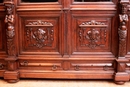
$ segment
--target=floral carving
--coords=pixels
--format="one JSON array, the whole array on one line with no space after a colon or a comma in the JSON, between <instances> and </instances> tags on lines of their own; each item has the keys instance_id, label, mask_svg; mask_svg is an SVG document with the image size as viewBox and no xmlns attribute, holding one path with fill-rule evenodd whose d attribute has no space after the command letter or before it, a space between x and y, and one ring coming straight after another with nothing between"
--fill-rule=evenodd
<instances>
[{"instance_id":1,"label":"floral carving","mask_svg":"<svg viewBox=\"0 0 130 87\"><path fill-rule=\"evenodd\" d=\"M92 20L89 22L85 22L80 25L105 25L105 23L99 22L94 21L96 20Z\"/></svg>"},{"instance_id":2,"label":"floral carving","mask_svg":"<svg viewBox=\"0 0 130 87\"><path fill-rule=\"evenodd\" d=\"M49 22L45 22L41 20L39 20L35 22L29 22L28 25L46 25L53 26L53 24Z\"/></svg>"}]
</instances>

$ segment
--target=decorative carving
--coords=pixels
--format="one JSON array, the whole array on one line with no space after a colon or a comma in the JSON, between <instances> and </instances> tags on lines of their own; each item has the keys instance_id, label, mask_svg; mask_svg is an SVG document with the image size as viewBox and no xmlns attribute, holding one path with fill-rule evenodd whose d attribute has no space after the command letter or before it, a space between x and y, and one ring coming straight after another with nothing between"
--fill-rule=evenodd
<instances>
[{"instance_id":1,"label":"decorative carving","mask_svg":"<svg viewBox=\"0 0 130 87\"><path fill-rule=\"evenodd\" d=\"M91 30L87 32L86 39L90 40L89 41L89 47L91 48L95 48L98 44L97 43L100 39L100 35L99 31L98 31L95 29L91 29Z\"/></svg>"},{"instance_id":2,"label":"decorative carving","mask_svg":"<svg viewBox=\"0 0 130 87\"><path fill-rule=\"evenodd\" d=\"M99 22L94 21L96 20L92 20L89 22L85 22L80 25L105 25L105 23Z\"/></svg>"},{"instance_id":3,"label":"decorative carving","mask_svg":"<svg viewBox=\"0 0 130 87\"><path fill-rule=\"evenodd\" d=\"M53 26L53 24L49 22L45 22L41 20L39 20L35 22L29 22L28 25L42 25L49 26Z\"/></svg>"},{"instance_id":4,"label":"decorative carving","mask_svg":"<svg viewBox=\"0 0 130 87\"><path fill-rule=\"evenodd\" d=\"M33 28L35 29L31 28L27 28L27 38L28 46L35 46L39 48L41 48L45 46L52 46L52 44L54 40L54 30L52 28L46 27L48 28L39 28L37 29Z\"/></svg>"},{"instance_id":5,"label":"decorative carving","mask_svg":"<svg viewBox=\"0 0 130 87\"><path fill-rule=\"evenodd\" d=\"M128 10L127 7L128 3L124 2L121 2L122 10L121 14L119 14L120 24L119 31L118 29L119 39L119 57L124 57L126 53L126 44L127 30L126 23L128 22L128 18L127 11Z\"/></svg>"},{"instance_id":6,"label":"decorative carving","mask_svg":"<svg viewBox=\"0 0 130 87\"><path fill-rule=\"evenodd\" d=\"M102 28L101 29L97 29L91 28L93 29L88 30L85 28L80 28L79 33L79 40L81 44L81 46L87 46L92 49L94 49L98 46L104 46L106 42L107 34L107 33L106 29Z\"/></svg>"},{"instance_id":7,"label":"decorative carving","mask_svg":"<svg viewBox=\"0 0 130 87\"><path fill-rule=\"evenodd\" d=\"M47 38L48 37L44 34L47 32L42 29L38 29L38 30L34 32L32 38L36 40L38 42L33 45L37 45L35 46L40 48L43 47L43 43ZM46 45L46 44L45 43L45 45Z\"/></svg>"},{"instance_id":8,"label":"decorative carving","mask_svg":"<svg viewBox=\"0 0 130 87\"><path fill-rule=\"evenodd\" d=\"M14 9L14 3L13 2L8 0L8 1L5 0L4 5L5 3L6 10L7 12L5 13L7 13L5 17L5 22L7 25L6 33L7 37L7 43L8 55L10 56L14 56L15 55L15 51L14 40L15 33L14 28L14 11L13 13Z\"/></svg>"}]
</instances>

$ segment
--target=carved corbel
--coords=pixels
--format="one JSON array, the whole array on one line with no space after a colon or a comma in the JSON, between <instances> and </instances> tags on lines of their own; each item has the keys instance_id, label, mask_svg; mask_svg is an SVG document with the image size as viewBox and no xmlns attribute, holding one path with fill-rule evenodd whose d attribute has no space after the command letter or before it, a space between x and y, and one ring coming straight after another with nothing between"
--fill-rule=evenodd
<instances>
[{"instance_id":1,"label":"carved corbel","mask_svg":"<svg viewBox=\"0 0 130 87\"><path fill-rule=\"evenodd\" d=\"M127 33L127 29L128 15L127 16L128 7L127 7L129 3L129 1L127 0L122 0L120 1L121 9L121 14L120 12L119 17L120 23L118 31L119 37L119 49L117 63L117 72L115 76L115 80L117 84L123 84L127 81L129 81L129 75L130 74L126 73L126 62L128 62L128 61L125 57L127 48L126 50L126 43Z\"/></svg>"}]
</instances>

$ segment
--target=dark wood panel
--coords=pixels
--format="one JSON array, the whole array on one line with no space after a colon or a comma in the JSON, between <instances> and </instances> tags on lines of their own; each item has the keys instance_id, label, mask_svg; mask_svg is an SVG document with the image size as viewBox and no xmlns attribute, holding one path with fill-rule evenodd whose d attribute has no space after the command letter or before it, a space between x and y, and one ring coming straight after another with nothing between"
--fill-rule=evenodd
<instances>
[{"instance_id":1,"label":"dark wood panel","mask_svg":"<svg viewBox=\"0 0 130 87\"><path fill-rule=\"evenodd\" d=\"M64 49L61 46L61 41L63 36L62 34L61 23L60 25L61 21L61 17L60 15L62 14L55 14L53 13L51 17L50 14L47 14L43 13L46 15L42 15L42 13L40 13L37 15L31 15L30 13L25 17L24 15L19 14L19 21L20 19L19 23L21 27L18 32L19 33L18 37L20 38L19 40L19 44L20 54L24 53L27 54L39 54L39 53L52 56L49 54L56 55L54 54L59 55L61 55L62 50L60 49ZM30 18L30 14L31 16Z\"/></svg>"},{"instance_id":2,"label":"dark wood panel","mask_svg":"<svg viewBox=\"0 0 130 87\"><path fill-rule=\"evenodd\" d=\"M93 55L93 58L95 53L95 57L97 57L101 56L101 54L103 58L103 55L107 57L114 57L115 55L112 50L115 48L113 48L115 45L114 45L116 42L116 46L117 46L117 41L112 42L114 41L112 40L114 39L110 39L116 36L112 35L112 31L114 30L111 29L114 29L114 25L110 22L113 20L112 15L108 16L107 17L104 13L102 16L101 18L101 16L97 14L96 16L91 16L91 13L85 14L84 15L78 14L74 13L76 14L72 14L72 32L71 30L73 38L73 40L71 37L72 42L70 43L74 44L72 46L72 56L75 56L73 55L80 57L78 56L79 54L83 57L84 54L84 57L88 55L92 55L91 58ZM115 49L114 51L115 53L115 51L117 52ZM115 30L113 31L115 32ZM113 45L112 43L113 43L114 43ZM98 55L99 53L99 56Z\"/></svg>"}]
</instances>

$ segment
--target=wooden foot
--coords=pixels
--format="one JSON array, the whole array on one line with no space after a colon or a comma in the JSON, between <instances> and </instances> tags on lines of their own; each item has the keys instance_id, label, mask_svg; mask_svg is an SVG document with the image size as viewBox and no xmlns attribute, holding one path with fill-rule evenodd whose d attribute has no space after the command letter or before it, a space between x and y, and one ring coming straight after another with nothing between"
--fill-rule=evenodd
<instances>
[{"instance_id":1,"label":"wooden foot","mask_svg":"<svg viewBox=\"0 0 130 87\"><path fill-rule=\"evenodd\" d=\"M126 82L122 81L115 81L115 83L119 85L122 85Z\"/></svg>"},{"instance_id":2,"label":"wooden foot","mask_svg":"<svg viewBox=\"0 0 130 87\"><path fill-rule=\"evenodd\" d=\"M19 81L19 72L17 71L6 71L4 74L4 78L7 82L11 83L15 83Z\"/></svg>"},{"instance_id":3,"label":"wooden foot","mask_svg":"<svg viewBox=\"0 0 130 87\"><path fill-rule=\"evenodd\" d=\"M9 83L15 83L19 81L19 79L14 79L16 80L11 79L13 80L9 79L11 80L5 80Z\"/></svg>"}]
</instances>

